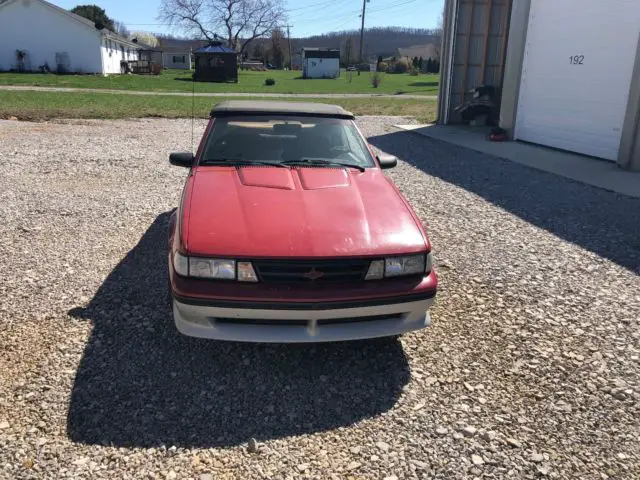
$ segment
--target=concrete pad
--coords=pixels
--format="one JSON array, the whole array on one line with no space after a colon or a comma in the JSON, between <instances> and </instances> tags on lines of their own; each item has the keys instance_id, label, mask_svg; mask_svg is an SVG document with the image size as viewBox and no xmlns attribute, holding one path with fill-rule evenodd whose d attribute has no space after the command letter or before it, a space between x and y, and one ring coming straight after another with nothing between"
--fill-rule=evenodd
<instances>
[{"instance_id":1,"label":"concrete pad","mask_svg":"<svg viewBox=\"0 0 640 480\"><path fill-rule=\"evenodd\" d=\"M476 127L441 125L396 125L400 129L495 156L601 188L640 199L640 173L621 170L616 163L594 158L517 141L497 142L488 141L486 137L491 129L487 127Z\"/></svg>"}]
</instances>

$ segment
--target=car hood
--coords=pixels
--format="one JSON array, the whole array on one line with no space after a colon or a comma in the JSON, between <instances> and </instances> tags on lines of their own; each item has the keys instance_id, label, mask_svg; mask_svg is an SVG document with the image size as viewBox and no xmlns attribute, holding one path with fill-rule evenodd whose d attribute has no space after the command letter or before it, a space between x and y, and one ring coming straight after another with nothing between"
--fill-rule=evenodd
<instances>
[{"instance_id":1,"label":"car hood","mask_svg":"<svg viewBox=\"0 0 640 480\"><path fill-rule=\"evenodd\" d=\"M368 169L364 172L350 169L331 168L225 167L198 167L191 178L192 183L183 214L189 228L183 230L183 242L189 254L234 257L324 257L390 255L425 251L427 244L422 230L404 199L390 181L377 169Z\"/></svg>"}]
</instances>

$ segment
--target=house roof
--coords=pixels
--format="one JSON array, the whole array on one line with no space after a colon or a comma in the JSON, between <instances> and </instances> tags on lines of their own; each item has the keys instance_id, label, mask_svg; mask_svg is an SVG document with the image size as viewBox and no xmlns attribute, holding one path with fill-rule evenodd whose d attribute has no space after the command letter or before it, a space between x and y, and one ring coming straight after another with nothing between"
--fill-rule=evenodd
<instances>
[{"instance_id":1,"label":"house roof","mask_svg":"<svg viewBox=\"0 0 640 480\"><path fill-rule=\"evenodd\" d=\"M433 58L437 56L437 46L431 42L430 44L420 45L416 45L404 48L398 48L398 56L403 57L407 57L412 58L416 57L420 58L421 57L424 59Z\"/></svg>"},{"instance_id":2,"label":"house roof","mask_svg":"<svg viewBox=\"0 0 640 480\"><path fill-rule=\"evenodd\" d=\"M241 115L245 114L252 115L287 115L349 119L355 119L353 114L336 105L323 104L319 103L294 102L278 101L260 101L235 100L223 102L214 106L211 112L211 116L222 116Z\"/></svg>"},{"instance_id":3,"label":"house roof","mask_svg":"<svg viewBox=\"0 0 640 480\"><path fill-rule=\"evenodd\" d=\"M214 43L207 46L199 48L193 51L195 54L206 53L222 53L237 54L236 50L223 45L220 43Z\"/></svg>"},{"instance_id":4,"label":"house roof","mask_svg":"<svg viewBox=\"0 0 640 480\"><path fill-rule=\"evenodd\" d=\"M186 53L208 45L210 43L206 40L198 40L180 39L166 38L158 37L158 48L168 53Z\"/></svg>"},{"instance_id":5,"label":"house roof","mask_svg":"<svg viewBox=\"0 0 640 480\"><path fill-rule=\"evenodd\" d=\"M309 48L306 47L302 49L302 53L304 58L329 58L340 59L340 49L330 48L319 48L315 47Z\"/></svg>"},{"instance_id":6,"label":"house roof","mask_svg":"<svg viewBox=\"0 0 640 480\"><path fill-rule=\"evenodd\" d=\"M115 33L107 29L103 29L100 34L106 38L111 39L135 48L143 48L139 43L131 41L125 37Z\"/></svg>"},{"instance_id":7,"label":"house roof","mask_svg":"<svg viewBox=\"0 0 640 480\"><path fill-rule=\"evenodd\" d=\"M191 47L187 46L173 46L169 47L163 46L159 46L158 49L160 49L163 53L178 54L186 54L190 53L193 49Z\"/></svg>"},{"instance_id":8,"label":"house roof","mask_svg":"<svg viewBox=\"0 0 640 480\"><path fill-rule=\"evenodd\" d=\"M131 41L143 50L148 51L160 51L159 47L154 47L145 43L141 41L134 37Z\"/></svg>"}]
</instances>

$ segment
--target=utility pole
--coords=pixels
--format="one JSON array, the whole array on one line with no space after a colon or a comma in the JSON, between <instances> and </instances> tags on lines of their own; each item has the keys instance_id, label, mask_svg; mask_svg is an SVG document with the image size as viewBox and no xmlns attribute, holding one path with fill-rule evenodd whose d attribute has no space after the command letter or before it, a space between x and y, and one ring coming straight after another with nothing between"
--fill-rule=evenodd
<instances>
[{"instance_id":1,"label":"utility pole","mask_svg":"<svg viewBox=\"0 0 640 480\"><path fill-rule=\"evenodd\" d=\"M289 69L293 71L292 58L292 46L291 41L290 30L291 26L290 25L286 25L287 31L288 44L289 56Z\"/></svg>"},{"instance_id":2,"label":"utility pole","mask_svg":"<svg viewBox=\"0 0 640 480\"><path fill-rule=\"evenodd\" d=\"M361 17L361 29L360 36L359 59L359 63L362 64L363 58L363 48L364 28L365 22L366 4L367 4L369 0L363 0L363 5ZM360 74L360 70L358 67L358 74Z\"/></svg>"}]
</instances>

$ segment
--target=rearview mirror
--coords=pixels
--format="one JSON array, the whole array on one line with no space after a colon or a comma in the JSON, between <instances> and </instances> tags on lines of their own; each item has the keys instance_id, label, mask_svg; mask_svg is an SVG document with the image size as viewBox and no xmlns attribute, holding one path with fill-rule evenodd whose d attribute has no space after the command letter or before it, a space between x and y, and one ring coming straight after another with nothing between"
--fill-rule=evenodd
<instances>
[{"instance_id":1,"label":"rearview mirror","mask_svg":"<svg viewBox=\"0 0 640 480\"><path fill-rule=\"evenodd\" d=\"M381 169L389 169L394 168L397 164L397 157L390 155L385 154L381 154L377 156L377 159L379 163Z\"/></svg>"},{"instance_id":2,"label":"rearview mirror","mask_svg":"<svg viewBox=\"0 0 640 480\"><path fill-rule=\"evenodd\" d=\"M195 159L193 153L189 152L180 152L176 153L171 153L169 159L171 164L173 165L190 168L192 167Z\"/></svg>"}]
</instances>

